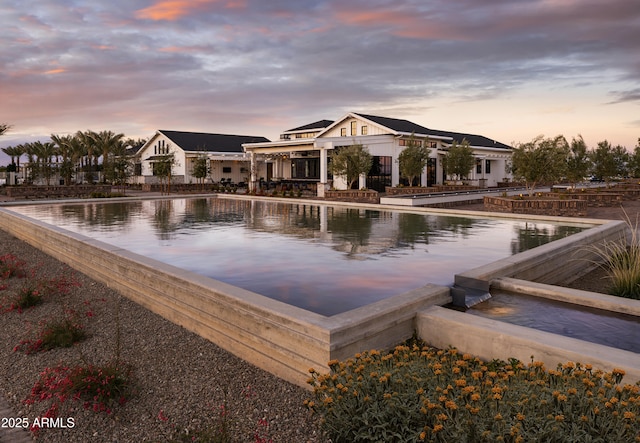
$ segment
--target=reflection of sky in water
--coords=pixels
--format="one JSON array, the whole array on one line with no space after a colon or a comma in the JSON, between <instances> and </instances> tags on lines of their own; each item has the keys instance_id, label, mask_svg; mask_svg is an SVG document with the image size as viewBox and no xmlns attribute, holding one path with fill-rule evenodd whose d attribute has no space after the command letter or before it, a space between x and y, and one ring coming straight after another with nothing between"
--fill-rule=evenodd
<instances>
[{"instance_id":1,"label":"reflection of sky in water","mask_svg":"<svg viewBox=\"0 0 640 443\"><path fill-rule=\"evenodd\" d=\"M322 314L331 315L414 289L428 283L451 285L455 274L575 232L582 228L513 220L483 219L374 211L349 208L212 199L177 199L139 202L14 207L13 210L37 219L209 277L214 278Z\"/></svg>"}]
</instances>

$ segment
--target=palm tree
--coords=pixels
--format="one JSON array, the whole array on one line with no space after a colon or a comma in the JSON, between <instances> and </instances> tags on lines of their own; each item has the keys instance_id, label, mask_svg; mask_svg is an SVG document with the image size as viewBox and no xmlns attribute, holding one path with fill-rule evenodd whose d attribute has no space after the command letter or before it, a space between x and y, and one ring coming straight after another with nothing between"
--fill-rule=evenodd
<instances>
[{"instance_id":1,"label":"palm tree","mask_svg":"<svg viewBox=\"0 0 640 443\"><path fill-rule=\"evenodd\" d=\"M7 124L0 124L0 135L2 135L6 132L11 128L11 126Z\"/></svg>"},{"instance_id":2,"label":"palm tree","mask_svg":"<svg viewBox=\"0 0 640 443\"><path fill-rule=\"evenodd\" d=\"M105 131L107 130L97 133L90 130L90 136L93 141L98 153L101 153L103 159L102 164L104 175L105 173L103 180L106 181L106 176L107 172L110 168L111 156L112 158L114 152L118 147L124 136L122 133L116 134L111 131Z\"/></svg>"},{"instance_id":3,"label":"palm tree","mask_svg":"<svg viewBox=\"0 0 640 443\"><path fill-rule=\"evenodd\" d=\"M94 152L94 142L91 136L92 131L89 130L84 132L80 131L76 132L76 137L81 145L83 150L83 155L86 159L85 165L87 166L88 181L93 183L92 164L92 160Z\"/></svg>"},{"instance_id":4,"label":"palm tree","mask_svg":"<svg viewBox=\"0 0 640 443\"><path fill-rule=\"evenodd\" d=\"M47 185L49 185L54 168L51 161L53 156L57 155L55 144L52 142L45 142L38 141L31 143L34 154L37 158L37 160L40 164L38 169L46 180Z\"/></svg>"},{"instance_id":5,"label":"palm tree","mask_svg":"<svg viewBox=\"0 0 640 443\"><path fill-rule=\"evenodd\" d=\"M60 173L64 180L65 185L70 185L73 173L73 139L75 138L69 135L63 136L52 134L51 139L57 149L57 151L62 157L62 163L60 169Z\"/></svg>"},{"instance_id":6,"label":"palm tree","mask_svg":"<svg viewBox=\"0 0 640 443\"><path fill-rule=\"evenodd\" d=\"M16 147L11 146L7 146L7 147L1 149L5 154L11 158L11 163L15 165L15 157L18 155Z\"/></svg>"}]
</instances>

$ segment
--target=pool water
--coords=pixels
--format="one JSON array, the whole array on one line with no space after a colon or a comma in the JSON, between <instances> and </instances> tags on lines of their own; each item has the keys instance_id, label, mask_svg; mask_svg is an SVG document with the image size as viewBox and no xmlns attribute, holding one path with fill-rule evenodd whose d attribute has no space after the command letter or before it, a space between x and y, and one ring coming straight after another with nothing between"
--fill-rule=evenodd
<instances>
[{"instance_id":1,"label":"pool water","mask_svg":"<svg viewBox=\"0 0 640 443\"><path fill-rule=\"evenodd\" d=\"M493 293L490 299L471 308L466 313L539 330L633 352L640 353L640 318L630 315L611 312L523 294L513 294L506 292Z\"/></svg>"},{"instance_id":2,"label":"pool water","mask_svg":"<svg viewBox=\"0 0 640 443\"><path fill-rule=\"evenodd\" d=\"M254 200L213 198L175 199L96 203L18 206L9 209L33 218L119 247L200 274L327 316L343 312L432 283L447 286L452 285L455 274L514 254L586 229L587 225L570 226L544 222L451 216L296 203L292 204Z\"/></svg>"}]
</instances>

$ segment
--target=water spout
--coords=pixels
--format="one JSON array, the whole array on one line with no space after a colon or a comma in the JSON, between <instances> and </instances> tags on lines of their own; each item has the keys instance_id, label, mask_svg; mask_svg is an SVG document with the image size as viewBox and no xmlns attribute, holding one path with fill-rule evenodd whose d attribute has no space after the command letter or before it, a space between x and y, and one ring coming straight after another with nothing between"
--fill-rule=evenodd
<instances>
[{"instance_id":1,"label":"water spout","mask_svg":"<svg viewBox=\"0 0 640 443\"><path fill-rule=\"evenodd\" d=\"M490 292L484 290L465 287L454 285L451 287L452 303L453 307L464 310L468 309L477 304L485 301L492 297L491 296Z\"/></svg>"}]
</instances>

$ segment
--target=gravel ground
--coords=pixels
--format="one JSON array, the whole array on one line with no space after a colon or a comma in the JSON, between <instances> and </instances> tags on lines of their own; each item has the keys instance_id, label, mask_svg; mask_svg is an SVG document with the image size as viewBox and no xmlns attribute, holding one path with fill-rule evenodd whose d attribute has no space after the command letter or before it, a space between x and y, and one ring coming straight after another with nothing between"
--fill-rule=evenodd
<instances>
[{"instance_id":1,"label":"gravel ground","mask_svg":"<svg viewBox=\"0 0 640 443\"><path fill-rule=\"evenodd\" d=\"M84 409L79 401L67 401L58 416L66 419L73 418L74 428L41 429L36 439L45 442L118 442L167 441L187 429L191 432L218 418L221 405L226 404L233 435L240 442L254 442L256 430L276 442L322 442L316 423L302 403L311 394L303 388L285 382L221 349L212 343L167 321L21 241L0 230L0 257L10 253L27 263L29 277L0 280L0 312L2 324L0 339L0 387L16 417L27 417L30 422L43 415L48 407L46 403L24 404L40 372L59 363L72 364L84 361L96 364L104 363L119 354L120 358L132 365L135 394L129 402L114 408L112 414L98 413ZM63 315L64 310L74 310L84 325L88 338L72 348L58 349L29 355L12 349L23 339L33 338L42 320ZM63 276L72 277L80 284L65 294L48 298L43 304L20 313L7 310L15 293L27 282L48 280ZM12 441L0 429L0 442ZM160 410L168 421L159 420Z\"/></svg>"},{"instance_id":2,"label":"gravel ground","mask_svg":"<svg viewBox=\"0 0 640 443\"><path fill-rule=\"evenodd\" d=\"M123 406L115 407L111 414L96 413L84 409L79 402L67 401L58 416L73 419L74 428L42 429L34 439L46 442L161 442L170 440L187 430L191 433L214 422L218 416L221 405L226 404L230 424L238 442L255 442L256 431L276 442L323 442L315 418L310 415L302 403L310 392L279 379L249 364L218 347L214 344L167 321L21 241L0 230L0 256L11 254L26 262L30 274L29 278L0 281L0 311L3 332L0 336L0 391L4 394L15 417L26 417L30 422L43 415L48 407L47 403L23 404L40 372L47 367L53 367L62 362L69 364L87 362L99 364L118 356L133 366L135 395ZM82 320L89 338L72 348L55 350L29 355L12 350L22 340L34 337L40 323L69 309L74 310ZM49 299L43 304L22 313L6 311L14 294L27 282L54 278L71 275L80 284L66 294ZM625 202L625 208L593 208L587 216L594 218L621 219L626 211L632 220L640 213L640 202ZM596 271L574 283L573 287L602 293L607 284L602 272ZM9 436L0 429L0 442L13 441L15 434ZM482 204L460 208L483 211ZM161 413L168 421L160 420Z\"/></svg>"}]
</instances>

